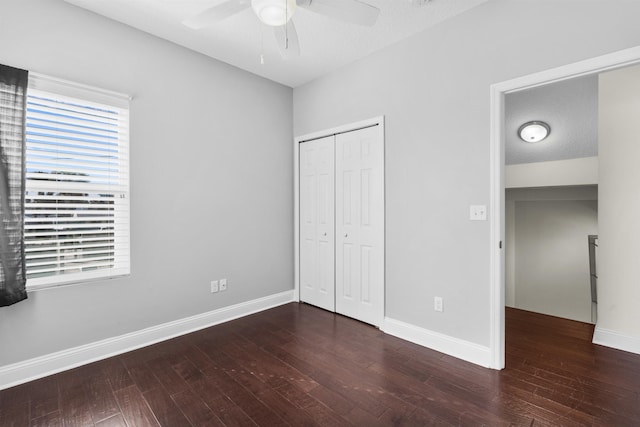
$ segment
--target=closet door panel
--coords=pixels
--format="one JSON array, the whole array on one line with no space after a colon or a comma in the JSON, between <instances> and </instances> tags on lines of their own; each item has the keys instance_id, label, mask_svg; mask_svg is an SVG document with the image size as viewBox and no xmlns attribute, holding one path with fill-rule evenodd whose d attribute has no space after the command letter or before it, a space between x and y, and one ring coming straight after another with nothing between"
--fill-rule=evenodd
<instances>
[{"instance_id":1,"label":"closet door panel","mask_svg":"<svg viewBox=\"0 0 640 427\"><path fill-rule=\"evenodd\" d=\"M378 126L336 135L336 311L340 313L377 326L381 326L384 310L384 151L383 136Z\"/></svg>"},{"instance_id":2,"label":"closet door panel","mask_svg":"<svg viewBox=\"0 0 640 427\"><path fill-rule=\"evenodd\" d=\"M299 151L300 155L300 197L300 300L328 310L335 311L335 203L334 136L301 143Z\"/></svg>"}]
</instances>

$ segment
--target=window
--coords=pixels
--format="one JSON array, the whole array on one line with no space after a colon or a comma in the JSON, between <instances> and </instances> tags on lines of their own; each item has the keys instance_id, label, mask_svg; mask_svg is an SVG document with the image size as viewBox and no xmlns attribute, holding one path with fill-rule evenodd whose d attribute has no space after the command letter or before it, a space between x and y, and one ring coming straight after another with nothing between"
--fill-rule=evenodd
<instances>
[{"instance_id":1,"label":"window","mask_svg":"<svg viewBox=\"0 0 640 427\"><path fill-rule=\"evenodd\" d=\"M26 162L25 218L24 227L27 285L28 289L128 274L130 269L129 228L129 124L128 99L120 95L39 76L30 76L26 112Z\"/></svg>"}]
</instances>

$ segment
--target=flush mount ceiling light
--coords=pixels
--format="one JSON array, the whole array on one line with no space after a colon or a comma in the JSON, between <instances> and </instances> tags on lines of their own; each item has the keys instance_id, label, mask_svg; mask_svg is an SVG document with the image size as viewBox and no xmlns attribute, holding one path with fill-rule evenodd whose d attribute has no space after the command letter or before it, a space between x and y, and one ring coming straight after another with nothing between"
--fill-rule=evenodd
<instances>
[{"instance_id":1,"label":"flush mount ceiling light","mask_svg":"<svg viewBox=\"0 0 640 427\"><path fill-rule=\"evenodd\" d=\"M271 26L281 26L286 24L292 17L296 6L296 0L251 0L251 5L258 18L265 24Z\"/></svg>"},{"instance_id":2,"label":"flush mount ceiling light","mask_svg":"<svg viewBox=\"0 0 640 427\"><path fill-rule=\"evenodd\" d=\"M531 121L523 124L518 130L518 136L524 141L530 143L534 143L539 142L545 139L550 133L550 127L547 123L540 121Z\"/></svg>"}]
</instances>

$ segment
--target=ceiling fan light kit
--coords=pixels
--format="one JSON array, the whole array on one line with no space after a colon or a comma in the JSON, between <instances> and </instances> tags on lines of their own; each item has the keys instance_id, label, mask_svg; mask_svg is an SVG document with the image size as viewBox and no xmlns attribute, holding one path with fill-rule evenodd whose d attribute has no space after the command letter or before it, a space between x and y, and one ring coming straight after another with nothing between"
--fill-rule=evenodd
<instances>
[{"instance_id":1,"label":"ceiling fan light kit","mask_svg":"<svg viewBox=\"0 0 640 427\"><path fill-rule=\"evenodd\" d=\"M207 9L196 15L184 20L183 24L193 29L198 30L217 23L251 8L260 21L265 24L273 27L276 39L281 55L285 59L300 56L299 42L295 25L292 17L298 7L328 18L351 24L366 26L372 26L376 23L381 9L359 0L251 0L249 5L249 0L226 0L221 3ZM261 54L261 63L264 63L264 54Z\"/></svg>"},{"instance_id":2,"label":"ceiling fan light kit","mask_svg":"<svg viewBox=\"0 0 640 427\"><path fill-rule=\"evenodd\" d=\"M281 26L286 24L291 18L295 12L296 4L296 0L251 0L251 6L260 21L269 26Z\"/></svg>"}]
</instances>

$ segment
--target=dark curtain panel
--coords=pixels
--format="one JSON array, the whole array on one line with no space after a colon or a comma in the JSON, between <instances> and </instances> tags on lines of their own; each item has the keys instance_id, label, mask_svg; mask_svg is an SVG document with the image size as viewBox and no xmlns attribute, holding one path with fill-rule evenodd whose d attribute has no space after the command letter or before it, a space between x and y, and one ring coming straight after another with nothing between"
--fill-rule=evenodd
<instances>
[{"instance_id":1,"label":"dark curtain panel","mask_svg":"<svg viewBox=\"0 0 640 427\"><path fill-rule=\"evenodd\" d=\"M0 306L10 305L27 298L24 253L23 225L24 219L24 198L25 112L28 71L0 65Z\"/></svg>"}]
</instances>

